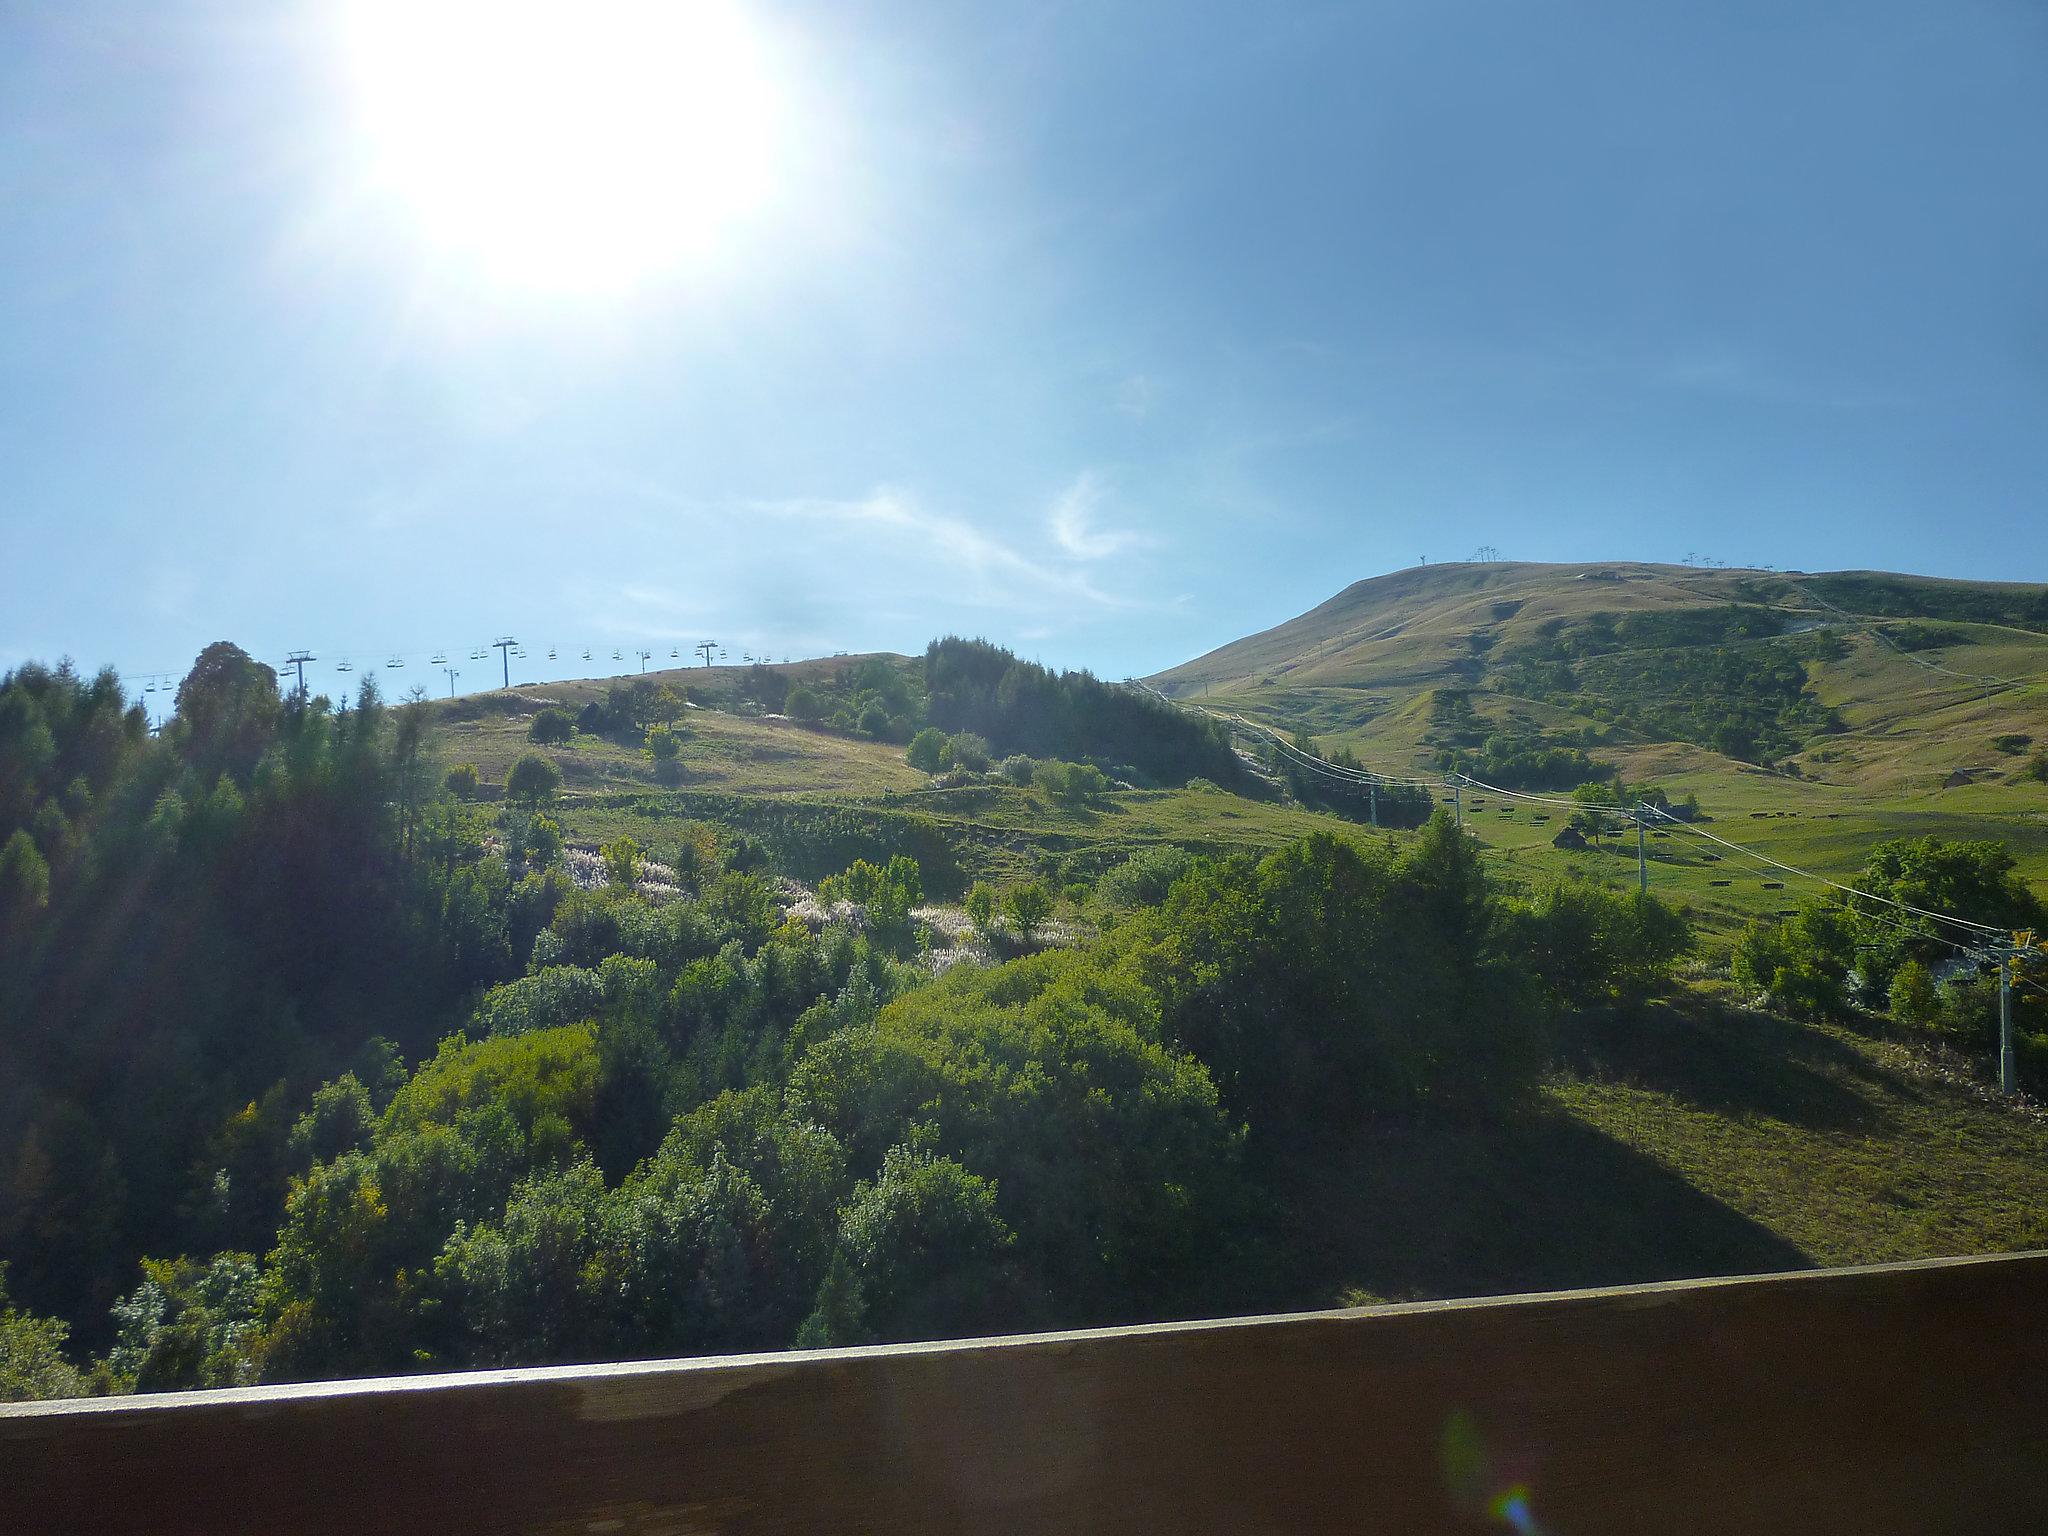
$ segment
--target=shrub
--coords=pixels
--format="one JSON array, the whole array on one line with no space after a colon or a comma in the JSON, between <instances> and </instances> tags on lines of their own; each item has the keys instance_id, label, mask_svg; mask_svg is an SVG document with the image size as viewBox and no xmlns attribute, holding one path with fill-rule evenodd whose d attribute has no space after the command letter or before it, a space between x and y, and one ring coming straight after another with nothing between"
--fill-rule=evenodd
<instances>
[{"instance_id":1,"label":"shrub","mask_svg":"<svg viewBox=\"0 0 2048 1536\"><path fill-rule=\"evenodd\" d=\"M1173 883L1193 866L1195 858L1182 849L1168 844L1139 851L1105 874L1097 885L1097 896L1108 906L1120 908L1155 905L1164 900Z\"/></svg>"},{"instance_id":2,"label":"shrub","mask_svg":"<svg viewBox=\"0 0 2048 1536\"><path fill-rule=\"evenodd\" d=\"M476 766L471 763L461 763L450 769L444 780L445 788L458 798L466 801L474 799L480 782L480 777Z\"/></svg>"},{"instance_id":3,"label":"shrub","mask_svg":"<svg viewBox=\"0 0 2048 1536\"><path fill-rule=\"evenodd\" d=\"M944 767L947 739L943 733L934 728L926 727L913 736L906 750L906 759L912 767L928 774L936 774Z\"/></svg>"},{"instance_id":4,"label":"shrub","mask_svg":"<svg viewBox=\"0 0 2048 1536\"><path fill-rule=\"evenodd\" d=\"M1051 760L1038 763L1035 772L1036 782L1056 799L1072 804L1087 804L1100 798L1108 791L1109 781L1101 770L1089 764L1078 764Z\"/></svg>"},{"instance_id":5,"label":"shrub","mask_svg":"<svg viewBox=\"0 0 2048 1536\"><path fill-rule=\"evenodd\" d=\"M825 879L820 885L820 894L828 901L844 899L861 906L878 933L898 939L908 932L910 910L922 899L922 883L918 862L904 855L895 855L883 867L859 859L842 874Z\"/></svg>"},{"instance_id":6,"label":"shrub","mask_svg":"<svg viewBox=\"0 0 2048 1536\"><path fill-rule=\"evenodd\" d=\"M560 787L562 776L558 767L548 759L537 754L527 753L517 761L507 775L506 791L513 799L536 806L551 800Z\"/></svg>"},{"instance_id":7,"label":"shrub","mask_svg":"<svg viewBox=\"0 0 2048 1536\"><path fill-rule=\"evenodd\" d=\"M975 773L986 772L991 762L991 749L986 739L972 732L961 732L948 739L945 750L947 763Z\"/></svg>"},{"instance_id":8,"label":"shrub","mask_svg":"<svg viewBox=\"0 0 2048 1536\"><path fill-rule=\"evenodd\" d=\"M785 713L791 718L804 723L814 723L823 718L826 711L825 702L816 691L807 686L799 685L789 691L785 704Z\"/></svg>"},{"instance_id":9,"label":"shrub","mask_svg":"<svg viewBox=\"0 0 2048 1536\"><path fill-rule=\"evenodd\" d=\"M1516 910L1510 920L1513 947L1554 996L1568 1002L1587 1002L1603 996L1639 994L1664 973L1692 944L1689 926L1680 914L1643 892L1618 893L1583 884L1561 883L1548 888L1530 905Z\"/></svg>"},{"instance_id":10,"label":"shrub","mask_svg":"<svg viewBox=\"0 0 2048 1536\"><path fill-rule=\"evenodd\" d=\"M1739 934L1730 961L1736 981L1768 995L1772 1001L1797 1017L1818 1018L1843 1014L1848 1008L1846 981L1854 959L1854 943L1846 915L1838 907L1808 902L1795 917L1779 922L1753 921Z\"/></svg>"},{"instance_id":11,"label":"shrub","mask_svg":"<svg viewBox=\"0 0 2048 1536\"><path fill-rule=\"evenodd\" d=\"M998 905L998 899L993 888L984 881L977 881L965 897L966 913L978 936L987 942L993 935Z\"/></svg>"},{"instance_id":12,"label":"shrub","mask_svg":"<svg viewBox=\"0 0 2048 1536\"><path fill-rule=\"evenodd\" d=\"M668 724L657 724L647 733L645 747L648 756L658 765L674 761L681 753L680 739Z\"/></svg>"},{"instance_id":13,"label":"shrub","mask_svg":"<svg viewBox=\"0 0 2048 1536\"><path fill-rule=\"evenodd\" d=\"M1051 914L1054 902L1051 893L1041 884L1034 882L1011 887L1002 896L1002 908L1013 934L1024 944L1030 944Z\"/></svg>"},{"instance_id":14,"label":"shrub","mask_svg":"<svg viewBox=\"0 0 2048 1536\"><path fill-rule=\"evenodd\" d=\"M1938 1022L1941 1014L1941 999L1930 972L1918 960L1908 960L1895 972L1889 994L1889 1007L1894 1019L1921 1027L1930 1027Z\"/></svg>"},{"instance_id":15,"label":"shrub","mask_svg":"<svg viewBox=\"0 0 2048 1536\"><path fill-rule=\"evenodd\" d=\"M643 861L642 851L637 841L628 835L623 835L613 841L602 846L600 850L608 881L615 886L630 888L637 883Z\"/></svg>"},{"instance_id":16,"label":"shrub","mask_svg":"<svg viewBox=\"0 0 2048 1536\"><path fill-rule=\"evenodd\" d=\"M576 730L576 722L564 709L551 707L542 710L535 716L528 729L528 739L538 744L558 746L572 740Z\"/></svg>"},{"instance_id":17,"label":"shrub","mask_svg":"<svg viewBox=\"0 0 2048 1536\"><path fill-rule=\"evenodd\" d=\"M560 858L563 842L561 828L555 820L545 815L534 815L527 829L525 840L526 862L537 869L545 869L553 865Z\"/></svg>"},{"instance_id":18,"label":"shrub","mask_svg":"<svg viewBox=\"0 0 2048 1536\"><path fill-rule=\"evenodd\" d=\"M1012 784L1020 787L1029 785L1033 782L1035 763L1029 756L1019 754L1007 757L999 764L1002 777Z\"/></svg>"}]
</instances>

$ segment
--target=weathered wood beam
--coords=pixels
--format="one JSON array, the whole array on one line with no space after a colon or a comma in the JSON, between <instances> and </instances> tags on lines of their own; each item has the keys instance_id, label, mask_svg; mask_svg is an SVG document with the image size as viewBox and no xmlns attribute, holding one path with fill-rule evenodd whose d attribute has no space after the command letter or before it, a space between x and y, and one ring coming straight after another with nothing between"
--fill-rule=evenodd
<instances>
[{"instance_id":1,"label":"weathered wood beam","mask_svg":"<svg viewBox=\"0 0 2048 1536\"><path fill-rule=\"evenodd\" d=\"M818 1353L478 1373L0 1407L0 1531L152 1532L977 1532L1390 1532L1538 1530L1564 1536L1655 1533L2020 1531L2048 1529L2048 1253L1337 1312Z\"/></svg>"}]
</instances>

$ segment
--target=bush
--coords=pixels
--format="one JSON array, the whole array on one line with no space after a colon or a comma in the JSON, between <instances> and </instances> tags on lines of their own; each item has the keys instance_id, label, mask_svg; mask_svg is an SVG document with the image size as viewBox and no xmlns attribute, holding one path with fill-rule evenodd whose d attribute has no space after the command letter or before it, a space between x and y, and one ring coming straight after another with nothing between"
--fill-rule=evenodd
<instances>
[{"instance_id":1,"label":"bush","mask_svg":"<svg viewBox=\"0 0 2048 1536\"><path fill-rule=\"evenodd\" d=\"M948 739L943 756L945 763L975 773L986 772L991 762L991 749L985 738L970 732L961 732Z\"/></svg>"},{"instance_id":2,"label":"bush","mask_svg":"<svg viewBox=\"0 0 2048 1536\"><path fill-rule=\"evenodd\" d=\"M1908 960L1895 972L1889 992L1889 1009L1894 1018L1902 1022L1925 1028L1937 1024L1941 1014L1941 998L1929 970L1917 960Z\"/></svg>"},{"instance_id":3,"label":"bush","mask_svg":"<svg viewBox=\"0 0 2048 1536\"><path fill-rule=\"evenodd\" d=\"M922 884L918 862L904 855L895 855L882 867L859 859L843 873L821 882L820 893L827 901L845 899L861 907L879 935L899 940L908 933L910 912L922 899Z\"/></svg>"},{"instance_id":4,"label":"bush","mask_svg":"<svg viewBox=\"0 0 2048 1536\"><path fill-rule=\"evenodd\" d=\"M966 913L978 936L985 942L993 937L998 905L998 898L993 888L985 881L977 881L966 895L965 904Z\"/></svg>"},{"instance_id":5,"label":"bush","mask_svg":"<svg viewBox=\"0 0 2048 1536\"><path fill-rule=\"evenodd\" d=\"M1003 778L1012 784L1020 787L1027 786L1033 782L1035 763L1030 757L1021 754L1009 756L1002 760L999 770Z\"/></svg>"},{"instance_id":6,"label":"bush","mask_svg":"<svg viewBox=\"0 0 2048 1536\"><path fill-rule=\"evenodd\" d=\"M545 815L535 815L527 827L525 839L526 862L536 869L548 869L559 860L563 844L563 837L559 823Z\"/></svg>"},{"instance_id":7,"label":"bush","mask_svg":"<svg viewBox=\"0 0 2048 1536\"><path fill-rule=\"evenodd\" d=\"M477 767L471 763L461 763L450 769L445 778L444 785L448 792L465 801L473 800L477 794L480 778Z\"/></svg>"},{"instance_id":8,"label":"bush","mask_svg":"<svg viewBox=\"0 0 2048 1536\"><path fill-rule=\"evenodd\" d=\"M1195 858L1182 849L1169 844L1139 851L1105 874L1097 884L1097 896L1107 905L1118 908L1156 905L1164 900L1173 883L1194 866Z\"/></svg>"},{"instance_id":9,"label":"bush","mask_svg":"<svg viewBox=\"0 0 2048 1536\"><path fill-rule=\"evenodd\" d=\"M520 758L508 773L506 783L507 794L513 799L536 806L551 800L561 785L562 776L558 767L548 759L537 754L529 753Z\"/></svg>"},{"instance_id":10,"label":"bush","mask_svg":"<svg viewBox=\"0 0 2048 1536\"><path fill-rule=\"evenodd\" d=\"M1002 907L1004 915L1014 935L1021 943L1029 945L1052 912L1054 902L1051 893L1041 884L1034 882L1011 887L1002 896Z\"/></svg>"},{"instance_id":11,"label":"bush","mask_svg":"<svg viewBox=\"0 0 2048 1536\"><path fill-rule=\"evenodd\" d=\"M1555 997L1570 1003L1586 1003L1602 997L1640 995L1692 946L1689 926L1683 916L1644 892L1619 893L1584 884L1566 883L1553 885L1510 917L1511 947Z\"/></svg>"},{"instance_id":12,"label":"bush","mask_svg":"<svg viewBox=\"0 0 2048 1536\"><path fill-rule=\"evenodd\" d=\"M667 724L657 724L646 734L645 751L656 765L672 762L679 757L681 746L680 741L674 730Z\"/></svg>"},{"instance_id":13,"label":"bush","mask_svg":"<svg viewBox=\"0 0 2048 1536\"><path fill-rule=\"evenodd\" d=\"M602 846L600 852L608 880L612 885L630 889L637 883L643 861L642 850L636 840L626 834Z\"/></svg>"},{"instance_id":14,"label":"bush","mask_svg":"<svg viewBox=\"0 0 2048 1536\"><path fill-rule=\"evenodd\" d=\"M1846 915L1838 907L1808 902L1794 918L1776 922L1754 921L1741 930L1732 953L1731 968L1737 982L1763 993L1793 1016L1812 1019L1843 1015L1848 1010L1847 979L1854 960L1854 944Z\"/></svg>"},{"instance_id":15,"label":"bush","mask_svg":"<svg viewBox=\"0 0 2048 1536\"><path fill-rule=\"evenodd\" d=\"M925 727L913 736L906 750L906 759L911 766L926 774L936 774L945 766L946 736L935 728Z\"/></svg>"},{"instance_id":16,"label":"bush","mask_svg":"<svg viewBox=\"0 0 2048 1536\"><path fill-rule=\"evenodd\" d=\"M527 735L530 741L545 745L559 745L569 742L575 734L576 722L564 709L551 707L539 712L530 724Z\"/></svg>"},{"instance_id":17,"label":"bush","mask_svg":"<svg viewBox=\"0 0 2048 1536\"><path fill-rule=\"evenodd\" d=\"M816 691L807 686L799 685L789 690L786 699L784 712L793 719L805 723L815 723L824 717L826 710L825 702Z\"/></svg>"},{"instance_id":18,"label":"bush","mask_svg":"<svg viewBox=\"0 0 2048 1536\"><path fill-rule=\"evenodd\" d=\"M1037 763L1035 781L1054 798L1070 804L1085 804L1094 802L1107 793L1109 781L1100 769L1088 764L1069 763L1054 760Z\"/></svg>"}]
</instances>

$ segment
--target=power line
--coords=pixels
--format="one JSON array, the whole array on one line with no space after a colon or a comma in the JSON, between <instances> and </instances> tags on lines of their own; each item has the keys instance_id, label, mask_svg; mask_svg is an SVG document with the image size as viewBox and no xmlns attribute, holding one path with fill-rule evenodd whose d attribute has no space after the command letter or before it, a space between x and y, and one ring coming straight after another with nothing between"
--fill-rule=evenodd
<instances>
[{"instance_id":1,"label":"power line","mask_svg":"<svg viewBox=\"0 0 2048 1536\"><path fill-rule=\"evenodd\" d=\"M1651 813L1694 835L1740 853L1773 868L1828 887L1853 897L1883 904L1914 915L1982 934L2003 935L2007 929L1934 911L1860 889L1770 857L1731 841L1706 832L1657 807L1650 807Z\"/></svg>"}]
</instances>

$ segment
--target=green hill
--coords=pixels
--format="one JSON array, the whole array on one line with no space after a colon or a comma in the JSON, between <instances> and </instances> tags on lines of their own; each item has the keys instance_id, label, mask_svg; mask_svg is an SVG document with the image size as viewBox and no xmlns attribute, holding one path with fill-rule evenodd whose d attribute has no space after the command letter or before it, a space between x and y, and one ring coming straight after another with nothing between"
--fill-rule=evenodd
<instances>
[{"instance_id":1,"label":"green hill","mask_svg":"<svg viewBox=\"0 0 2048 1536\"><path fill-rule=\"evenodd\" d=\"M1626 563L1563 565L1506 562L1422 567L1361 581L1309 612L1163 672L1149 681L1169 697L1313 736L1324 753L1346 748L1367 766L1398 773L1460 771L1510 787L1566 791L1572 775L1541 772L1541 759L1576 752L1598 768L1697 798L1719 831L1774 857L1840 878L1858 867L1871 843L1898 836L1999 837L2008 842L2035 883L2048 881L2048 713L2048 587L1951 581L1876 573L1769 573ZM1782 907L1787 897L1763 886L1776 872L1717 859L1673 837L1658 839L1659 883L1722 920ZM1558 820L1497 799L1476 809L1471 824L1504 866L1534 874L1618 875L1614 860L1561 855L1549 845Z\"/></svg>"}]
</instances>

